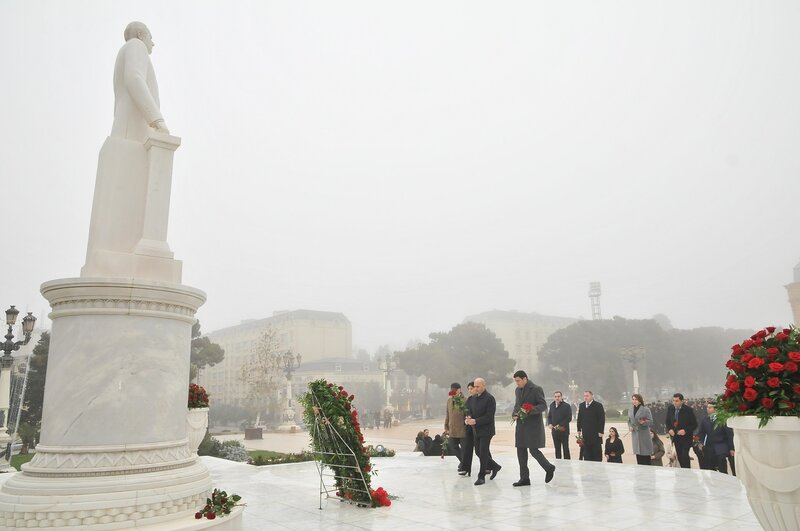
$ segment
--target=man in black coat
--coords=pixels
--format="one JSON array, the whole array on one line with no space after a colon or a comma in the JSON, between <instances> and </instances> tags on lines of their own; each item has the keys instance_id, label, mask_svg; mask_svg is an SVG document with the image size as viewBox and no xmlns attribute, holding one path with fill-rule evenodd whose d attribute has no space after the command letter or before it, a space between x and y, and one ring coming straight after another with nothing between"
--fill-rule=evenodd
<instances>
[{"instance_id":1,"label":"man in black coat","mask_svg":"<svg viewBox=\"0 0 800 531\"><path fill-rule=\"evenodd\" d=\"M673 404L667 408L665 427L667 433L671 438L674 445L677 458L681 468L690 468L691 464L689 456L689 451L692 447L692 440L694 432L698 425L696 419L693 409L684 403L684 396L680 393L674 393L672 400Z\"/></svg>"},{"instance_id":2,"label":"man in black coat","mask_svg":"<svg viewBox=\"0 0 800 531\"><path fill-rule=\"evenodd\" d=\"M605 413L602 404L594 400L592 391L586 390L584 393L584 401L579 406L577 421L577 428L583 439L583 445L584 459L587 461L594 461L601 462L603 454L603 437L605 430Z\"/></svg>"},{"instance_id":3,"label":"man in black coat","mask_svg":"<svg viewBox=\"0 0 800 531\"><path fill-rule=\"evenodd\" d=\"M735 454L734 447L733 430L726 426L715 426L716 415L714 402L707 403L707 410L708 416L702 420L697 434L699 438L699 446L704 456L706 468L727 474L727 465L728 457L733 457Z\"/></svg>"},{"instance_id":4,"label":"man in black coat","mask_svg":"<svg viewBox=\"0 0 800 531\"><path fill-rule=\"evenodd\" d=\"M547 415L547 426L550 428L555 450L555 459L561 459L563 450L563 458L569 460L570 456L569 444L570 426L572 419L572 413L571 406L563 401L563 396L561 391L555 391L554 396L554 401L550 403Z\"/></svg>"},{"instance_id":5,"label":"man in black coat","mask_svg":"<svg viewBox=\"0 0 800 531\"><path fill-rule=\"evenodd\" d=\"M474 444L480 460L480 469L475 485L483 485L485 481L485 475L487 471L491 471L490 480L494 478L502 467L491 458L490 447L490 442L495 433L496 400L486 389L485 379L477 377L474 382L475 395L467 401L467 416L465 422L468 426L474 426Z\"/></svg>"},{"instance_id":6,"label":"man in black coat","mask_svg":"<svg viewBox=\"0 0 800 531\"><path fill-rule=\"evenodd\" d=\"M516 420L515 443L520 470L520 480L512 484L517 487L530 485L530 472L528 466L528 450L546 472L545 480L546 484L552 480L555 468L544 456L539 448L545 447L545 434L541 414L547 410L543 389L529 380L525 371L519 370L514 373L514 378L517 388L515 392L515 404L511 419Z\"/></svg>"}]
</instances>

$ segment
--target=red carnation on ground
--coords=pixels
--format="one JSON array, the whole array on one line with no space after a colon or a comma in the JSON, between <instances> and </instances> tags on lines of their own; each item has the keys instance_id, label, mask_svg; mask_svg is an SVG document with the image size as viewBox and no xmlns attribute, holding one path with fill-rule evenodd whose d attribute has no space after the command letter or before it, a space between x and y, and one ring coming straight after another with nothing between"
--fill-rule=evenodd
<instances>
[{"instance_id":1,"label":"red carnation on ground","mask_svg":"<svg viewBox=\"0 0 800 531\"><path fill-rule=\"evenodd\" d=\"M196 519L202 519L203 515L202 512L196 512L194 516L195 516Z\"/></svg>"}]
</instances>

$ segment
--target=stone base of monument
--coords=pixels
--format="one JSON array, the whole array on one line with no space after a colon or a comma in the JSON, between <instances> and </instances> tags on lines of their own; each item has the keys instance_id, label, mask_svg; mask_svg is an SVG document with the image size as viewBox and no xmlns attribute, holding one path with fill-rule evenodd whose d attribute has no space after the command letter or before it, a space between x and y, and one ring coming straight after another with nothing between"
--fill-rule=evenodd
<instances>
[{"instance_id":1,"label":"stone base of monument","mask_svg":"<svg viewBox=\"0 0 800 531\"><path fill-rule=\"evenodd\" d=\"M167 282L106 278L74 278L49 281L42 286L42 294L50 301L52 326L40 443L34 458L0 486L0 529L120 529L162 525L164 529L199 529L218 525L233 526L238 518L198 521L193 515L204 506L213 486L208 471L187 444L187 408L191 330L196 309L206 300L202 291L186 286Z\"/></svg>"},{"instance_id":2,"label":"stone base of monument","mask_svg":"<svg viewBox=\"0 0 800 531\"><path fill-rule=\"evenodd\" d=\"M204 506L212 488L208 471L203 464L196 460L190 466L169 470L112 476L80 477L38 477L25 473L16 473L5 482L0 497L0 528L7 529L43 528L120 529L167 525L163 529L199 529L216 525L217 521L197 522L193 515ZM228 524L234 523L235 517Z\"/></svg>"},{"instance_id":3,"label":"stone base of monument","mask_svg":"<svg viewBox=\"0 0 800 531\"><path fill-rule=\"evenodd\" d=\"M294 424L282 424L277 427L277 431L282 432L297 433L303 430L298 426Z\"/></svg>"}]
</instances>

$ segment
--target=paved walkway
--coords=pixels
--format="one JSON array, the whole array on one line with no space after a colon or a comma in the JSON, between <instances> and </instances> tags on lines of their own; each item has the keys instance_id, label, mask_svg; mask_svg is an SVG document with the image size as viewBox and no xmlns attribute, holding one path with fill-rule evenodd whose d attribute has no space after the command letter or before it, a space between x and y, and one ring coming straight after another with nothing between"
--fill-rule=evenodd
<instances>
[{"instance_id":1,"label":"paved walkway","mask_svg":"<svg viewBox=\"0 0 800 531\"><path fill-rule=\"evenodd\" d=\"M434 435L443 431L444 418L411 421L388 429L364 429L365 443L375 445L380 444L397 451L413 451L417 433L427 428ZM220 440L241 440L248 450L270 450L278 452L291 453L309 449L309 436L307 432L289 433L272 433L264 433L262 440L244 440L244 434L225 434L213 435ZM492 454L507 454L516 455L514 444L514 427L506 417L498 417L496 424L497 435L492 439ZM626 451L623 455L623 463L636 464L636 459L632 451L630 436L621 437ZM575 442L576 425L572 422L570 439L572 459L577 460L580 450ZM542 452L551 460L555 457L552 440L548 434L546 441L546 447ZM608 422L606 427L615 426L620 433L626 433L627 425L623 422ZM692 468L699 468L697 461L692 461Z\"/></svg>"},{"instance_id":2,"label":"paved walkway","mask_svg":"<svg viewBox=\"0 0 800 531\"><path fill-rule=\"evenodd\" d=\"M374 509L357 507L332 498L319 500L319 474L313 462L258 467L207 457L201 458L211 471L214 486L242 495L246 505L243 520L243 530L364 530L421 531L438 529L502 531L588 529L603 531L627 529L677 530L760 531L759 526L746 499L743 487L737 479L717 472L631 465L557 460L555 477L549 485L543 482L544 472L532 461L530 487L514 488L511 483L517 479L516 456L495 454L495 458L503 467L495 479L481 486L473 486L473 478L462 478L456 474L455 458L426 458L417 453L402 451L396 457L372 459L377 475L372 478L373 489L382 486L392 495L399 496L390 507Z\"/></svg>"}]
</instances>

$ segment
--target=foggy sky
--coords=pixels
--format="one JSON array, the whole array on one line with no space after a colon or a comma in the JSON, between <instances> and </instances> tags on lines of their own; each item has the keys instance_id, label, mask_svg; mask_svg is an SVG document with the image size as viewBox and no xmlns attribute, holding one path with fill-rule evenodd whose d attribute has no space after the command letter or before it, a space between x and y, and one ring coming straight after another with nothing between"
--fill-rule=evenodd
<instances>
[{"instance_id":1,"label":"foggy sky","mask_svg":"<svg viewBox=\"0 0 800 531\"><path fill-rule=\"evenodd\" d=\"M174 163L169 245L184 265L183 283L206 290L209 301L197 313L206 332L280 310L302 308L343 312L352 320L354 344L372 350L384 342L401 349L412 339L452 327L468 315L497 308L589 319L588 282L601 281L603 317L647 318L664 312L676 327L716 326L746 328L791 322L785 289L800 255L795 213L800 162L800 50L796 38L800 9L796 2L444 2L116 2L0 1L0 173L5 233L0 304L46 315L48 306L37 290L44 280L78 276L84 262L98 152L113 122L112 71L126 23L140 19L150 27L156 45L152 57L159 84L162 112L172 133L183 138Z\"/></svg>"}]
</instances>

